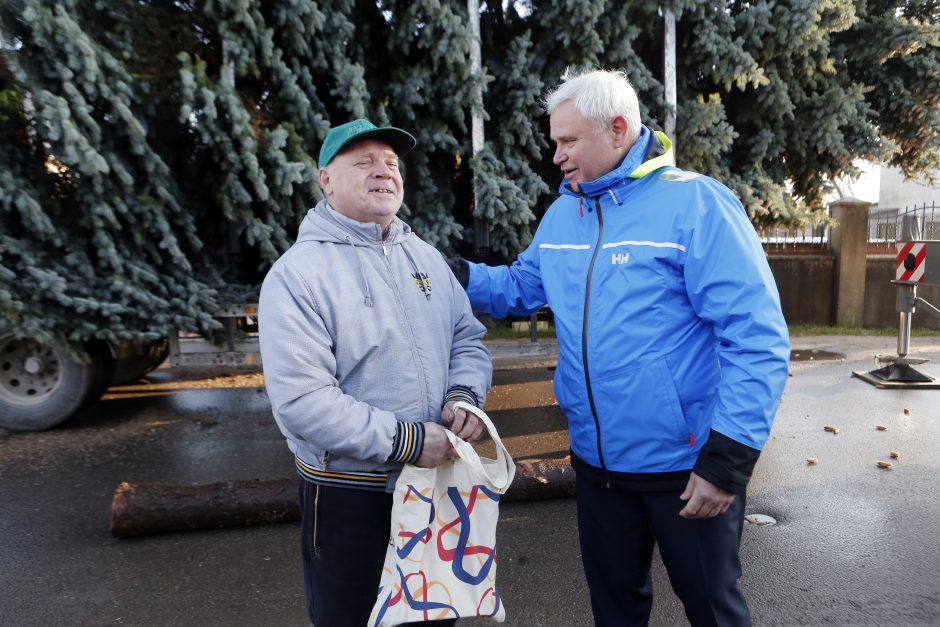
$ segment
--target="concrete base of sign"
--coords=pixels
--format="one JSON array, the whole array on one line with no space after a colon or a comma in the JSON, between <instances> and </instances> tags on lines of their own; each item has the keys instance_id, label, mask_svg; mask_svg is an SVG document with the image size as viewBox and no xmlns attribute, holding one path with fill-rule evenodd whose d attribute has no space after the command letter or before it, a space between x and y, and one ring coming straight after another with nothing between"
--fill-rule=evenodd
<instances>
[{"instance_id":1,"label":"concrete base of sign","mask_svg":"<svg viewBox=\"0 0 940 627\"><path fill-rule=\"evenodd\" d=\"M878 359L883 362L888 361L888 365L868 372L854 371L852 375L881 389L887 388L902 389L909 388L932 389L940 389L940 384L934 377L920 372L913 368L911 364L921 364L930 361L925 359L897 358L890 360Z\"/></svg>"}]
</instances>

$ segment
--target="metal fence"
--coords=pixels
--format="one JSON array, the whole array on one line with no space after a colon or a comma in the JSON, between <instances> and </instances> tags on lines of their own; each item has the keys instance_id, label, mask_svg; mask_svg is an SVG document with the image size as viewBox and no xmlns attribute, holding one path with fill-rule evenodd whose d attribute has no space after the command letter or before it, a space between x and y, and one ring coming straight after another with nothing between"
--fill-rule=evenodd
<instances>
[{"instance_id":1,"label":"metal fence","mask_svg":"<svg viewBox=\"0 0 940 627\"><path fill-rule=\"evenodd\" d=\"M940 204L932 202L902 208L874 208L870 211L868 221L868 255L894 255L896 251L896 244L902 220L905 216L913 215L917 218L921 234L919 239L930 240L940 240ZM777 228L768 230L761 234L761 241L765 250L769 254L788 255L809 254L826 254L829 248L830 230L829 225L807 225L796 229Z\"/></svg>"},{"instance_id":2,"label":"metal fence","mask_svg":"<svg viewBox=\"0 0 940 627\"><path fill-rule=\"evenodd\" d=\"M830 231L829 225L808 225L794 229L777 228L768 230L761 234L761 239L765 252L772 254L788 255L797 254L822 254L828 250Z\"/></svg>"},{"instance_id":3,"label":"metal fence","mask_svg":"<svg viewBox=\"0 0 940 627\"><path fill-rule=\"evenodd\" d=\"M920 239L931 240L940 240L940 206L934 202L916 206L907 206L903 208L883 208L873 209L869 214L868 237L868 254L896 254L896 243L900 230L903 218L907 216L913 216L917 219L920 230Z\"/></svg>"}]
</instances>

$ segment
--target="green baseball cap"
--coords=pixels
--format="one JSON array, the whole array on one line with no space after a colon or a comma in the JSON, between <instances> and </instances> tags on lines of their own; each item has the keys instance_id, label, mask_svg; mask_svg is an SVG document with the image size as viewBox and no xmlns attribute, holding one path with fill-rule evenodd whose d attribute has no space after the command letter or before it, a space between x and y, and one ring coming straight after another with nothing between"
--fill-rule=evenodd
<instances>
[{"instance_id":1,"label":"green baseball cap","mask_svg":"<svg viewBox=\"0 0 940 627\"><path fill-rule=\"evenodd\" d=\"M399 156L406 154L416 146L416 140L410 133L395 127L377 127L367 119L357 119L353 121L331 128L322 144L318 161L319 167L326 167L329 163L344 147L353 142L368 139L375 139L389 144Z\"/></svg>"}]
</instances>

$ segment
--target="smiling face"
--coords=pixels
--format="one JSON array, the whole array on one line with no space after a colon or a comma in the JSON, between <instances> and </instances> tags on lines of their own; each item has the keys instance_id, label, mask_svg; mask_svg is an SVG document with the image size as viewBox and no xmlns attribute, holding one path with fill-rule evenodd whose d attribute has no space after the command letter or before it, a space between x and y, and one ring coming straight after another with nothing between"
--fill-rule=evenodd
<instances>
[{"instance_id":1,"label":"smiling face","mask_svg":"<svg viewBox=\"0 0 940 627\"><path fill-rule=\"evenodd\" d=\"M398 165L398 157L389 144L375 140L365 140L348 146L331 160L328 166L319 170L320 181L331 207L343 215L360 222L373 222L379 224L383 230L392 222L403 201L403 184Z\"/></svg>"},{"instance_id":2,"label":"smiling face","mask_svg":"<svg viewBox=\"0 0 940 627\"><path fill-rule=\"evenodd\" d=\"M551 139L557 144L553 161L560 169L574 191L580 193L580 184L596 180L619 166L629 149L627 141L627 124L624 116L618 116L599 133L591 122L585 119L577 109L573 100L567 100L560 103L550 115Z\"/></svg>"}]
</instances>

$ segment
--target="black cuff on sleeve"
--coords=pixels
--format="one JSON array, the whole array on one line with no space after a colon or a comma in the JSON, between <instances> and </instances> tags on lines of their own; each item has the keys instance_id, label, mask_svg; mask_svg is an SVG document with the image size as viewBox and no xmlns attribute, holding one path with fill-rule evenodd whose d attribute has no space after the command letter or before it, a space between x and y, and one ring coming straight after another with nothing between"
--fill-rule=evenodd
<instances>
[{"instance_id":1,"label":"black cuff on sleeve","mask_svg":"<svg viewBox=\"0 0 940 627\"><path fill-rule=\"evenodd\" d=\"M449 389L445 398L445 403L452 401L464 401L476 407L479 407L478 399L476 395L470 387L458 385L454 385Z\"/></svg>"},{"instance_id":2,"label":"black cuff on sleeve","mask_svg":"<svg viewBox=\"0 0 940 627\"><path fill-rule=\"evenodd\" d=\"M398 422L393 443L393 450L388 459L389 462L398 462L414 464L422 454L425 432L425 427L423 423Z\"/></svg>"},{"instance_id":3,"label":"black cuff on sleeve","mask_svg":"<svg viewBox=\"0 0 940 627\"><path fill-rule=\"evenodd\" d=\"M738 442L712 429L708 439L702 449L693 470L696 474L719 487L736 494L745 494L747 485L761 451Z\"/></svg>"},{"instance_id":4,"label":"black cuff on sleeve","mask_svg":"<svg viewBox=\"0 0 940 627\"><path fill-rule=\"evenodd\" d=\"M465 290L469 283L469 263L464 259L460 257L448 257L446 261L458 282Z\"/></svg>"}]
</instances>

